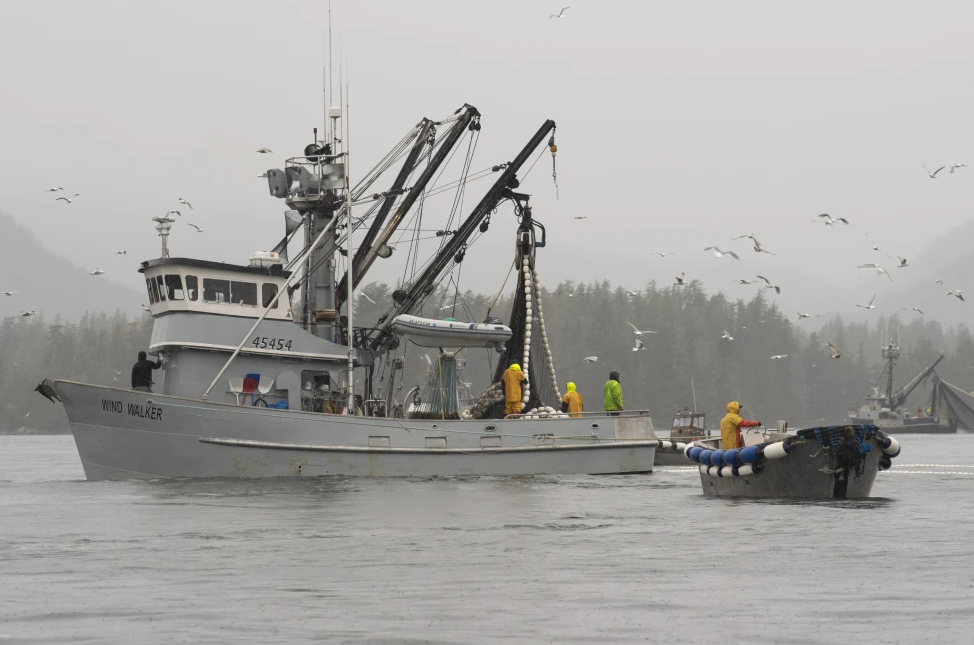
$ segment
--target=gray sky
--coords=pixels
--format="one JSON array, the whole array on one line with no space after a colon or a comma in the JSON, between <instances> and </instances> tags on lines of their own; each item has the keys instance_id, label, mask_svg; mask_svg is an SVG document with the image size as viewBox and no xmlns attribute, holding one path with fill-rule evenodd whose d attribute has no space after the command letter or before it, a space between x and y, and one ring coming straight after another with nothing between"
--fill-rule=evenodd
<instances>
[{"instance_id":1,"label":"gray sky","mask_svg":"<svg viewBox=\"0 0 974 645\"><path fill-rule=\"evenodd\" d=\"M564 20L548 19L564 2L352 1L334 0L335 54L339 43L350 69L352 173L368 168L422 116L441 117L468 101L484 114L475 170L512 158L546 117L558 121L560 201L554 199L549 158L538 163L524 189L535 194L535 215L548 226L550 241L539 266L543 283L606 278L633 289L654 278L668 284L679 271L704 279L706 288L746 297L754 288L732 286L732 279L760 274L795 278L798 271L830 281L848 281L864 303L885 279L853 269L855 264L877 260L863 234L868 231L889 253L913 256L928 242L971 217L974 167L930 181L920 167L974 161L969 115L974 107L970 3L947 1L933 4L896 0L790 4L774 0L654 2L575 2ZM157 254L158 242L149 219L188 197L197 209L182 217L208 229L200 235L183 226L171 238L175 253L243 263L250 251L269 248L281 235L283 206L254 175L301 151L322 119L322 39L328 2L90 2L0 2L0 144L0 206L32 229L48 247L87 268L102 266L111 278L138 288L137 261ZM465 287L486 291L499 289L510 260L514 220L508 207L494 221L492 235L467 256ZM700 250L712 244L740 251L743 261L731 267ZM746 244L728 238L752 231L776 256L755 257ZM820 211L849 218L853 226L832 229L809 222ZM51 185L82 194L74 204L57 203L42 191ZM821 302L790 291L786 306L804 309ZM649 251L678 251L674 258L647 258ZM263 145L277 154L257 155Z\"/></svg>"}]
</instances>

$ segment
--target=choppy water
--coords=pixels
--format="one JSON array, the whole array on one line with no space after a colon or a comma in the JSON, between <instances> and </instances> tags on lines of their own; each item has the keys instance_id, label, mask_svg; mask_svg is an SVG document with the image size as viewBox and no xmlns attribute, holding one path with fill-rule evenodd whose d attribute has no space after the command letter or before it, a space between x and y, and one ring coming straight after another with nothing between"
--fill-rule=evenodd
<instances>
[{"instance_id":1,"label":"choppy water","mask_svg":"<svg viewBox=\"0 0 974 645\"><path fill-rule=\"evenodd\" d=\"M85 482L71 437L0 437L0 643L518 643L970 643L974 626L974 435L903 437L899 472L880 474L870 501L808 504L718 500L703 497L695 470L661 470L646 476L501 479Z\"/></svg>"}]
</instances>

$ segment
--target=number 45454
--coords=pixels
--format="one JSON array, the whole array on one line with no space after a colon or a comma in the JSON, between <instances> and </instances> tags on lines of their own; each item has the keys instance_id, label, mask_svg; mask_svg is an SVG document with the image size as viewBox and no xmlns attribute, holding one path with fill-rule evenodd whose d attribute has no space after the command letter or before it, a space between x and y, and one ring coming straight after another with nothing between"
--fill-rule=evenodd
<instances>
[{"instance_id":1,"label":"number 45454","mask_svg":"<svg viewBox=\"0 0 974 645\"><path fill-rule=\"evenodd\" d=\"M279 338L255 337L251 343L254 348L259 349L267 349L281 351L291 351L292 341Z\"/></svg>"}]
</instances>

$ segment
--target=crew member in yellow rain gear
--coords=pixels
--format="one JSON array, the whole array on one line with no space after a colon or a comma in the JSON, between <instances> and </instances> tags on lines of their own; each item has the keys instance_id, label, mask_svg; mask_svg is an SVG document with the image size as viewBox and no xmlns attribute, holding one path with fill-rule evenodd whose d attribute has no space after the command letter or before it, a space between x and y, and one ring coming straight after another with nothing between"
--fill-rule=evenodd
<instances>
[{"instance_id":1,"label":"crew member in yellow rain gear","mask_svg":"<svg viewBox=\"0 0 974 645\"><path fill-rule=\"evenodd\" d=\"M727 404L727 415L722 419L720 424L721 432L721 448L725 450L739 448L742 444L739 427L756 427L762 424L758 421L751 421L742 419L739 415L739 411L744 407L735 400Z\"/></svg>"},{"instance_id":2,"label":"crew member in yellow rain gear","mask_svg":"<svg viewBox=\"0 0 974 645\"><path fill-rule=\"evenodd\" d=\"M562 412L567 412L573 417L580 417L584 407L583 398L576 390L576 385L572 382L567 382L567 391L562 400Z\"/></svg>"},{"instance_id":3,"label":"crew member in yellow rain gear","mask_svg":"<svg viewBox=\"0 0 974 645\"><path fill-rule=\"evenodd\" d=\"M517 414L521 412L521 400L522 396L521 383L527 379L518 364L514 363L505 371L502 377L505 393L505 415L512 414Z\"/></svg>"}]
</instances>

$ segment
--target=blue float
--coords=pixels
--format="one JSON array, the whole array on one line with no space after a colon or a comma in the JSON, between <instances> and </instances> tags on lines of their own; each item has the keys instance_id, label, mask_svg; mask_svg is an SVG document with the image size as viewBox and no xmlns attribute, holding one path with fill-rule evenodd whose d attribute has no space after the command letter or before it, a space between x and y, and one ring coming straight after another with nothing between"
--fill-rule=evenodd
<instances>
[{"instance_id":1,"label":"blue float","mask_svg":"<svg viewBox=\"0 0 974 645\"><path fill-rule=\"evenodd\" d=\"M714 450L705 449L698 455L698 459L699 463L706 465L710 465L710 456L713 454Z\"/></svg>"},{"instance_id":2,"label":"blue float","mask_svg":"<svg viewBox=\"0 0 974 645\"><path fill-rule=\"evenodd\" d=\"M728 466L735 466L740 464L739 455L741 450L735 449L726 450L723 456L724 464Z\"/></svg>"},{"instance_id":3,"label":"blue float","mask_svg":"<svg viewBox=\"0 0 974 645\"><path fill-rule=\"evenodd\" d=\"M700 454L705 450L698 446L693 446L688 452L688 457L693 461L699 463L700 459L699 460Z\"/></svg>"},{"instance_id":4,"label":"blue float","mask_svg":"<svg viewBox=\"0 0 974 645\"><path fill-rule=\"evenodd\" d=\"M711 465L720 467L724 465L723 456L725 452L724 450L717 450L712 453L710 457L710 461Z\"/></svg>"},{"instance_id":5,"label":"blue float","mask_svg":"<svg viewBox=\"0 0 974 645\"><path fill-rule=\"evenodd\" d=\"M754 464L758 462L763 455L763 450L758 446L751 446L740 450L739 457L742 463L747 464Z\"/></svg>"}]
</instances>

